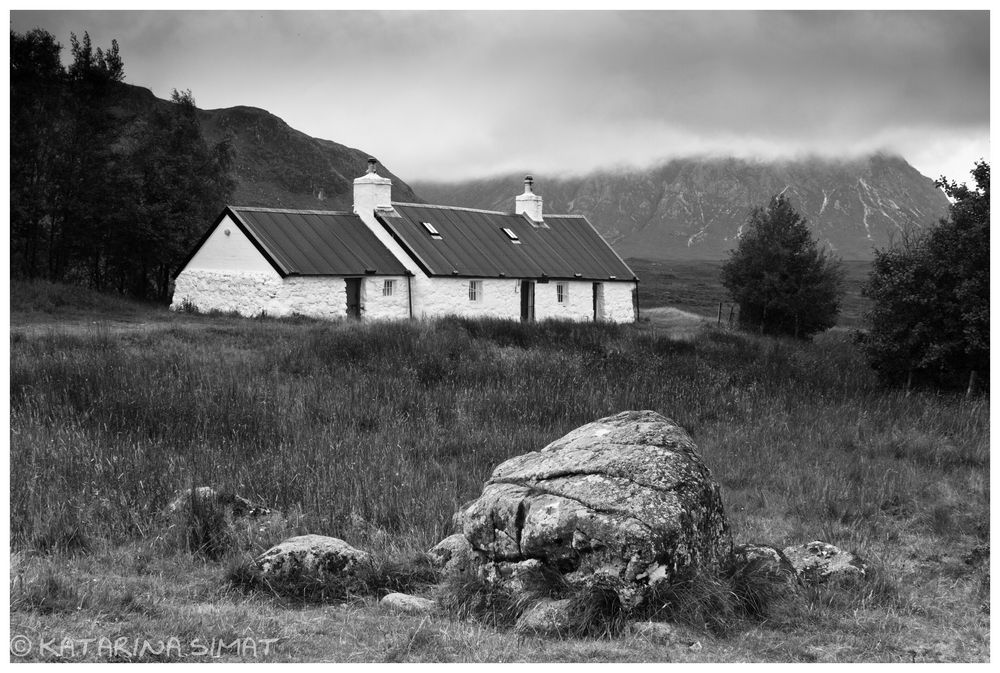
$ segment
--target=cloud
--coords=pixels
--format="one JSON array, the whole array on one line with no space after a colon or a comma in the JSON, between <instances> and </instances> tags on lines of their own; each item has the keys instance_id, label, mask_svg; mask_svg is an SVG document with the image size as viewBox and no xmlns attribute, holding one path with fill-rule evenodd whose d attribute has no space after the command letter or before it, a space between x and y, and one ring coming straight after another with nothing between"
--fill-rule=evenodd
<instances>
[{"instance_id":1,"label":"cloud","mask_svg":"<svg viewBox=\"0 0 1000 673\"><path fill-rule=\"evenodd\" d=\"M879 149L899 152L933 174L973 148L988 154L989 84L988 12L541 12L11 12L15 31L37 20L67 43L69 30L88 30L97 45L119 38L129 81L165 97L171 88L191 88L201 107L248 105L269 109L299 130L370 151L407 179L449 179L513 170L581 171L622 163L640 165L682 154L727 153L743 156L858 153Z\"/></svg>"}]
</instances>

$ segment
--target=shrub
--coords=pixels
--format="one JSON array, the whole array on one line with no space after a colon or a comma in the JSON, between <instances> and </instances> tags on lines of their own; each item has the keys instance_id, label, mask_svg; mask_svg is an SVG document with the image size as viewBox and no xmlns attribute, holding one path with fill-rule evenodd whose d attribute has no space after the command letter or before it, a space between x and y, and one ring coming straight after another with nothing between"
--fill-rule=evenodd
<instances>
[{"instance_id":1,"label":"shrub","mask_svg":"<svg viewBox=\"0 0 1000 673\"><path fill-rule=\"evenodd\" d=\"M987 377L989 369L989 164L980 161L972 172L976 182L976 190L948 182L943 178L935 183L955 200L950 209L950 218L922 235L904 238L900 246L877 251L871 274L862 292L874 303L865 317L867 332L859 337L870 364L886 384L912 383L951 388L967 385L972 390L976 376Z\"/></svg>"}]
</instances>

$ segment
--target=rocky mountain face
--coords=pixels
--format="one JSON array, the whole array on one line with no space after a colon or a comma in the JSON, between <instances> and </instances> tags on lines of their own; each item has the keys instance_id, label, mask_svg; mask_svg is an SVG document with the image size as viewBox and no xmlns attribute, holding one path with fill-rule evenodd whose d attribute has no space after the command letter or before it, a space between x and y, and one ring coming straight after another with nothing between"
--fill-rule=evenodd
<instances>
[{"instance_id":1,"label":"rocky mountain face","mask_svg":"<svg viewBox=\"0 0 1000 673\"><path fill-rule=\"evenodd\" d=\"M849 162L815 159L797 161L763 162L738 159L677 159L651 169L606 171L565 179L535 174L535 191L543 196L545 212L584 214L623 257L654 259L722 259L736 243L752 207L766 204L773 195L784 192L807 220L818 242L844 259L870 260L874 250L899 240L904 231L931 226L947 214L948 200L928 179L898 156L879 154ZM510 175L452 184L414 182L414 190L429 202L487 209L512 211L516 194L522 191L523 175Z\"/></svg>"},{"instance_id":2,"label":"rocky mountain face","mask_svg":"<svg viewBox=\"0 0 1000 673\"><path fill-rule=\"evenodd\" d=\"M197 111L205 140L212 144L228 138L234 151L233 176L237 184L230 202L235 205L327 210L350 210L352 206L352 180L365 172L369 153L328 140L314 138L292 128L280 118L262 109L243 106ZM130 85L122 85L119 107L121 114L133 115L172 104L168 101L157 98L147 89ZM378 173L393 180L393 198L401 201L420 202L410 186L384 166L380 165Z\"/></svg>"}]
</instances>

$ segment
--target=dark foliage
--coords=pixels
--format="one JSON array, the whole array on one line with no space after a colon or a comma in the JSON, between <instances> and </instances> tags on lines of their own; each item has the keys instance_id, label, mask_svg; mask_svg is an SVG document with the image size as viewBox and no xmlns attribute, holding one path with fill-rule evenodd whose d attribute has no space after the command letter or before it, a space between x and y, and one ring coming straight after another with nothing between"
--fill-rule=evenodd
<instances>
[{"instance_id":1,"label":"dark foliage","mask_svg":"<svg viewBox=\"0 0 1000 673\"><path fill-rule=\"evenodd\" d=\"M227 174L230 162L229 144L224 142L210 148L203 139L190 92L174 93L172 110L143 117L130 114L124 100L124 65L115 40L109 49L94 48L87 32L80 41L71 34L71 64L64 68L59 58L63 47L48 32L36 29L25 34L11 33L11 273L13 277L69 282L144 298L166 299L172 273L196 240L201 226L219 211L234 186Z\"/></svg>"},{"instance_id":2,"label":"dark foliage","mask_svg":"<svg viewBox=\"0 0 1000 673\"><path fill-rule=\"evenodd\" d=\"M840 262L819 250L806 225L806 221L794 209L786 197L777 194L766 207L757 207L750 214L745 232L722 269L722 282L739 308L739 322L743 328L756 330L762 333L806 338L835 325L843 292L843 269Z\"/></svg>"},{"instance_id":3,"label":"dark foliage","mask_svg":"<svg viewBox=\"0 0 1000 673\"><path fill-rule=\"evenodd\" d=\"M985 385L989 371L989 164L979 161L971 173L977 183L974 189L941 179L935 183L954 199L949 218L922 235L904 239L901 245L877 252L872 271L863 293L874 302L871 311L866 314L867 332L859 337L870 363L884 383L926 385L947 388L974 387L976 378Z\"/></svg>"}]
</instances>

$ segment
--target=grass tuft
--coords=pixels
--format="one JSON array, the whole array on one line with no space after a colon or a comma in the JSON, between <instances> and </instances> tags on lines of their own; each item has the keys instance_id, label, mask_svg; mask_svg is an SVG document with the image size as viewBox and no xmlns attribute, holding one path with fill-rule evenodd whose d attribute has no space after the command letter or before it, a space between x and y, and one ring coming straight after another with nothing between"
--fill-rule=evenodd
<instances>
[{"instance_id":1,"label":"grass tuft","mask_svg":"<svg viewBox=\"0 0 1000 673\"><path fill-rule=\"evenodd\" d=\"M232 587L245 591L262 591L280 597L303 603L326 603L365 596L381 597L390 593L411 593L424 591L439 582L439 576L429 557L423 554L400 560L376 553L371 564L359 566L350 573L320 577L305 575L288 578L267 578L262 573L253 557L244 557L231 561L225 573L225 579Z\"/></svg>"}]
</instances>

